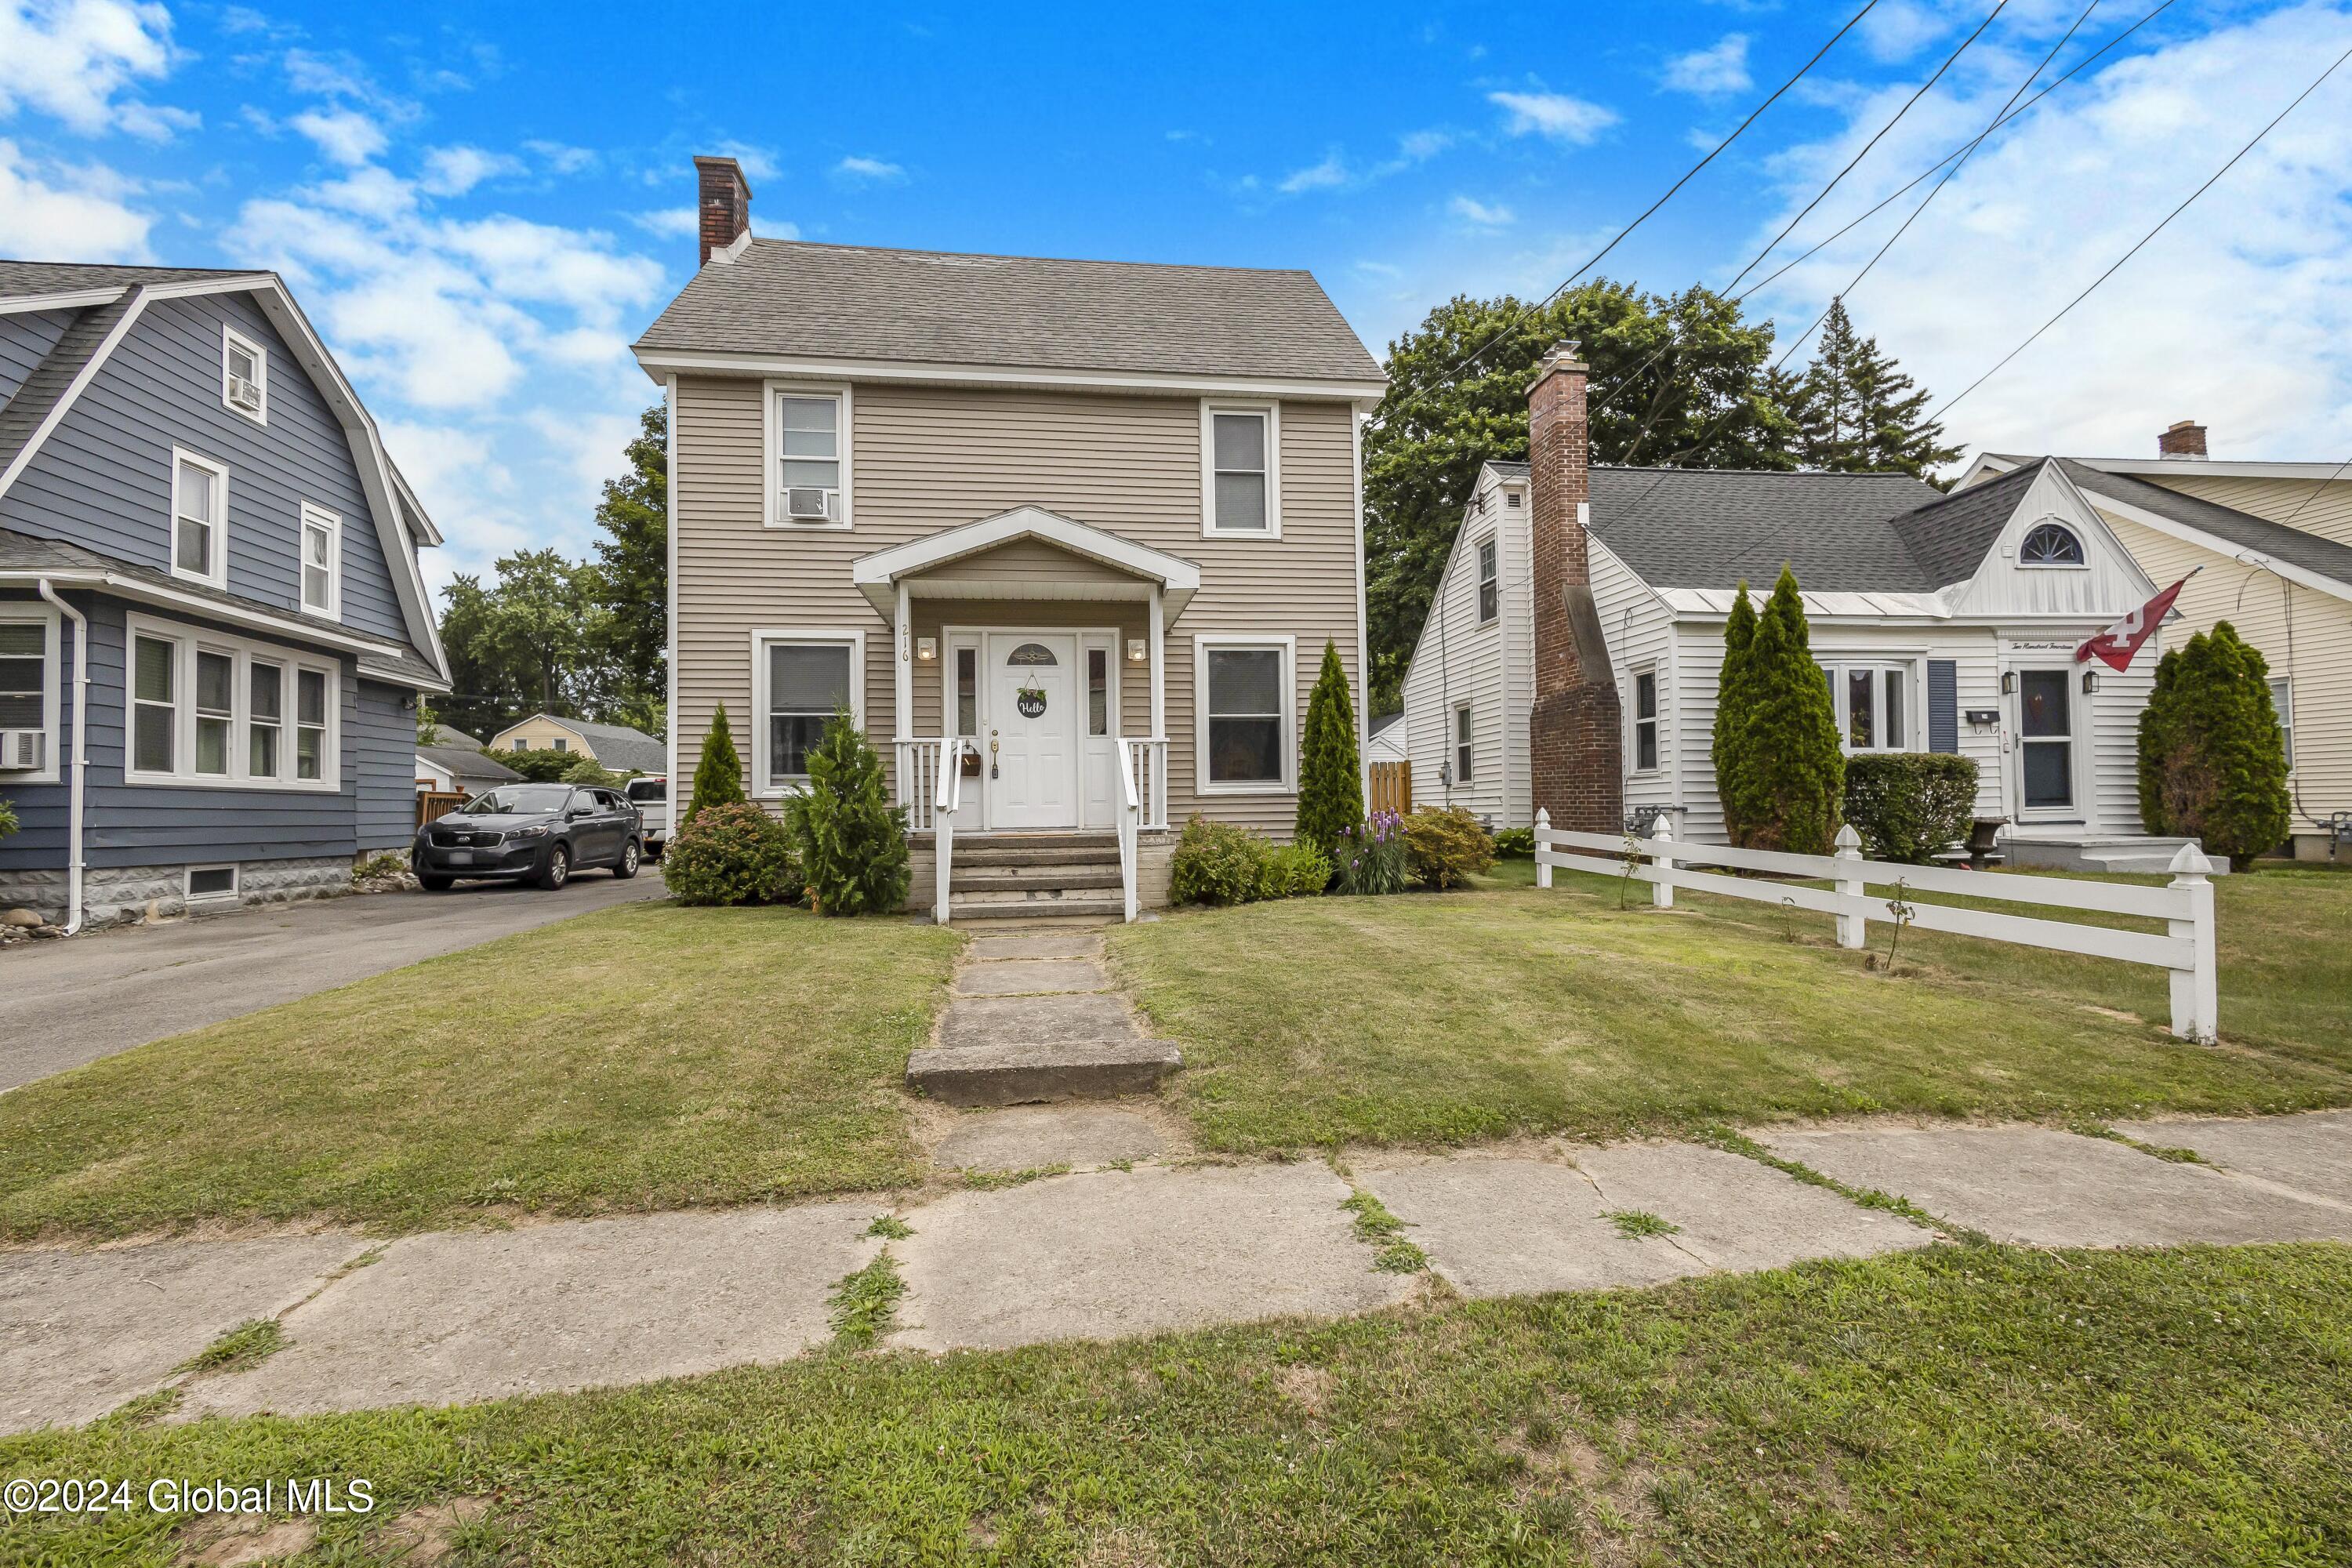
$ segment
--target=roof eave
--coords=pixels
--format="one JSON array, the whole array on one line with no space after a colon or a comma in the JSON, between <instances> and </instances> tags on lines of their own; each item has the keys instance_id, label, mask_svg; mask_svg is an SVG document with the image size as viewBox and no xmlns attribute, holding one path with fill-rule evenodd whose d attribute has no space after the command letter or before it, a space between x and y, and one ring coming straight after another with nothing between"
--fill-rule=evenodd
<instances>
[{"instance_id":1,"label":"roof eave","mask_svg":"<svg viewBox=\"0 0 2352 1568\"><path fill-rule=\"evenodd\" d=\"M642 370L657 384L678 373L775 378L1068 391L1139 393L1170 395L1253 396L1370 404L1386 395L1386 377L1362 378L1178 373L1111 368L1080 368L791 355L652 346L641 341L631 349Z\"/></svg>"}]
</instances>

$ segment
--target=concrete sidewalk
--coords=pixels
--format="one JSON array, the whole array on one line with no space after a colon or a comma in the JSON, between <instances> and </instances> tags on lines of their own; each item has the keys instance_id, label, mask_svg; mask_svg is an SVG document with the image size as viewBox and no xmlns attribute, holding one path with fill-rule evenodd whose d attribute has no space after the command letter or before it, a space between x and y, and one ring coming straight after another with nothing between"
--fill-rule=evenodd
<instances>
[{"instance_id":1,"label":"concrete sidewalk","mask_svg":"<svg viewBox=\"0 0 2352 1568\"><path fill-rule=\"evenodd\" d=\"M1742 1156L1680 1143L1539 1144L1438 1157L1362 1154L1341 1163L1201 1163L1145 1103L940 1114L934 1159L983 1180L894 1213L910 1235L877 1235L887 1196L772 1208L650 1215L411 1237L377 1245L348 1233L0 1252L0 1432L89 1420L167 1383L184 1385L183 1414L321 1411L476 1400L682 1375L794 1357L830 1338L827 1300L842 1279L887 1251L908 1285L891 1345L931 1351L1152 1332L1295 1314L1335 1316L1395 1305L1439 1281L1472 1297L1623 1287L1934 1245L1937 1232ZM2253 1121L2152 1122L2126 1130L2142 1143L2199 1151L2213 1164L2170 1163L2126 1143L2032 1127L1839 1127L1759 1131L1770 1149L1840 1183L1906 1197L1945 1224L2032 1246L2104 1246L2352 1238L2352 1111ZM256 1316L279 1320L285 1348L242 1373L184 1378L173 1370L227 1329ZM1429 1260L1426 1276L1362 1238L1346 1200L1376 1196Z\"/></svg>"}]
</instances>

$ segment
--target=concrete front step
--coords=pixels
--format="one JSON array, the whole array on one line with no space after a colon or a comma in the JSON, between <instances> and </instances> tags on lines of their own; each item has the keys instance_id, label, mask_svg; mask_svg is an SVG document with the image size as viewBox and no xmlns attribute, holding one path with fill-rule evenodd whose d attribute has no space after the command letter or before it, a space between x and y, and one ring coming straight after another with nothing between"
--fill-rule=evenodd
<instances>
[{"instance_id":1,"label":"concrete front step","mask_svg":"<svg viewBox=\"0 0 2352 1568\"><path fill-rule=\"evenodd\" d=\"M1048 849L1109 849L1116 855L1118 844L1117 833L1107 831L1004 831L980 833L958 832L953 837L954 852L960 860L965 853L997 849L1016 850Z\"/></svg>"},{"instance_id":2,"label":"concrete front step","mask_svg":"<svg viewBox=\"0 0 2352 1568\"><path fill-rule=\"evenodd\" d=\"M1175 1045L1144 1037L1127 1005L1113 993L958 997L941 1022L938 1046L912 1053L906 1071L908 1086L953 1105L996 1105L1150 1092L1162 1076L1182 1065Z\"/></svg>"},{"instance_id":3,"label":"concrete front step","mask_svg":"<svg viewBox=\"0 0 2352 1568\"><path fill-rule=\"evenodd\" d=\"M1105 847L1013 847L984 840L976 844L959 836L952 846L952 869L1051 866L1118 866L1119 857L1116 843Z\"/></svg>"},{"instance_id":4,"label":"concrete front step","mask_svg":"<svg viewBox=\"0 0 2352 1568\"><path fill-rule=\"evenodd\" d=\"M1124 883L1118 866L1066 866L982 867L967 869L960 864L951 868L950 893L1012 892L1057 894L1069 889L1119 889Z\"/></svg>"},{"instance_id":5,"label":"concrete front step","mask_svg":"<svg viewBox=\"0 0 2352 1568\"><path fill-rule=\"evenodd\" d=\"M1085 918L1098 920L1118 920L1125 915L1122 899L974 897L951 895L950 908L951 921Z\"/></svg>"}]
</instances>

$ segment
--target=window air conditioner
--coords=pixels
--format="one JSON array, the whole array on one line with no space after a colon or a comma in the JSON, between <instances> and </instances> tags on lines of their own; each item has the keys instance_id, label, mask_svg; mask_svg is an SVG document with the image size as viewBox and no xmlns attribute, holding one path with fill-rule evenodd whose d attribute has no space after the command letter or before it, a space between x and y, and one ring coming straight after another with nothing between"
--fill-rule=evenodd
<instances>
[{"instance_id":1,"label":"window air conditioner","mask_svg":"<svg viewBox=\"0 0 2352 1568\"><path fill-rule=\"evenodd\" d=\"M257 383L243 377L232 375L229 379L230 401L237 406L248 410L257 410L261 404L261 395Z\"/></svg>"},{"instance_id":2,"label":"window air conditioner","mask_svg":"<svg viewBox=\"0 0 2352 1568\"><path fill-rule=\"evenodd\" d=\"M37 730L0 730L0 771L37 771L45 765L46 733Z\"/></svg>"},{"instance_id":3,"label":"window air conditioner","mask_svg":"<svg viewBox=\"0 0 2352 1568\"><path fill-rule=\"evenodd\" d=\"M822 521L831 521L831 493L822 488L803 487L790 487L785 491L785 510L789 520Z\"/></svg>"}]
</instances>

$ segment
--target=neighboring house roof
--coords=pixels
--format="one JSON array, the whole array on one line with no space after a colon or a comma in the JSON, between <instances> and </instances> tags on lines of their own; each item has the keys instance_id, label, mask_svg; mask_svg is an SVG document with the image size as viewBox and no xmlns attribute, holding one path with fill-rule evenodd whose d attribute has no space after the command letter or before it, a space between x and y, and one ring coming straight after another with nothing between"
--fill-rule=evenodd
<instances>
[{"instance_id":1,"label":"neighboring house roof","mask_svg":"<svg viewBox=\"0 0 2352 1568\"><path fill-rule=\"evenodd\" d=\"M1367 732L1370 736L1380 736L1403 717L1403 710L1394 711L1374 717L1369 721Z\"/></svg>"},{"instance_id":2,"label":"neighboring house roof","mask_svg":"<svg viewBox=\"0 0 2352 1568\"><path fill-rule=\"evenodd\" d=\"M735 260L704 265L634 346L641 354L667 350L1083 371L1378 383L1385 374L1309 272L898 250L754 238Z\"/></svg>"},{"instance_id":3,"label":"neighboring house roof","mask_svg":"<svg viewBox=\"0 0 2352 1568\"><path fill-rule=\"evenodd\" d=\"M450 725L436 721L435 727L437 739L435 744L444 747L465 749L479 752L485 748L478 739Z\"/></svg>"},{"instance_id":4,"label":"neighboring house roof","mask_svg":"<svg viewBox=\"0 0 2352 1568\"><path fill-rule=\"evenodd\" d=\"M521 774L478 750L464 746L418 746L416 754L462 784L493 784L520 779Z\"/></svg>"},{"instance_id":5,"label":"neighboring house roof","mask_svg":"<svg viewBox=\"0 0 2352 1568\"><path fill-rule=\"evenodd\" d=\"M2110 472L2084 460L2058 458L2062 470L2095 500L2107 497L2273 559L2346 584L2352 584L2352 546L2131 476ZM1984 489L2001 481L1992 480L1974 488Z\"/></svg>"},{"instance_id":6,"label":"neighboring house roof","mask_svg":"<svg viewBox=\"0 0 2352 1568\"><path fill-rule=\"evenodd\" d=\"M570 731L587 743L600 765L614 771L658 773L667 767L667 743L633 728L541 712L508 727L493 738L495 742L530 723L542 721Z\"/></svg>"},{"instance_id":7,"label":"neighboring house roof","mask_svg":"<svg viewBox=\"0 0 2352 1568\"><path fill-rule=\"evenodd\" d=\"M1944 583L1915 552L1894 520L1941 500L1934 488L1906 475L1595 468L1591 470L1591 531L1652 587L1720 588L1744 581L1763 591L1788 563L1808 592L1931 592Z\"/></svg>"},{"instance_id":8,"label":"neighboring house roof","mask_svg":"<svg viewBox=\"0 0 2352 1568\"><path fill-rule=\"evenodd\" d=\"M38 295L68 294L95 289L125 288L131 285L200 279L251 276L251 270L184 268L147 266L95 264L0 259L0 299Z\"/></svg>"}]
</instances>

